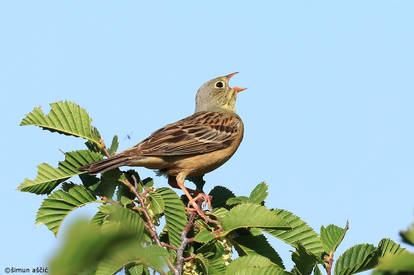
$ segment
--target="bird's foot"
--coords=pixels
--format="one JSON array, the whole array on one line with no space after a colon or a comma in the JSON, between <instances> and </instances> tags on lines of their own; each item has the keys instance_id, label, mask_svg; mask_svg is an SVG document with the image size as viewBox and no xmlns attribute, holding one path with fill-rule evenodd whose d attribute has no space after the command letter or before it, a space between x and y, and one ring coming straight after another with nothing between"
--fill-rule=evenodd
<instances>
[{"instance_id":1,"label":"bird's foot","mask_svg":"<svg viewBox=\"0 0 414 275\"><path fill-rule=\"evenodd\" d=\"M189 200L188 204L188 208L192 209L197 212L198 215L207 223L213 223L217 225L220 231L222 229L221 224L216 220L214 220L208 217L202 209L201 207L202 203L206 203L211 211L212 207L211 206L211 196L208 195L200 192L197 196ZM192 208L189 207L192 206Z\"/></svg>"},{"instance_id":2,"label":"bird's foot","mask_svg":"<svg viewBox=\"0 0 414 275\"><path fill-rule=\"evenodd\" d=\"M191 212L195 211L206 223L211 223L216 224L220 231L221 229L222 231L222 227L220 223L216 220L214 220L208 217L201 208L199 204L196 202L200 199L196 197L190 200L187 207L187 211L191 211Z\"/></svg>"},{"instance_id":3,"label":"bird's foot","mask_svg":"<svg viewBox=\"0 0 414 275\"><path fill-rule=\"evenodd\" d=\"M209 211L213 210L212 209L211 201L212 197L212 196L206 194L201 192L197 192L199 193L190 201L188 202L190 203L194 202L198 203L199 200L201 200L201 206L203 207L207 206Z\"/></svg>"},{"instance_id":4,"label":"bird's foot","mask_svg":"<svg viewBox=\"0 0 414 275\"><path fill-rule=\"evenodd\" d=\"M210 218L206 215L202 209L202 203L204 200L211 210L211 196L204 194L204 193L197 190L193 190L189 189L186 188L183 183L185 178L184 176L179 174L176 179L177 186L184 192L188 200L187 211L192 208L197 214L199 216L207 223L212 223L216 224L218 228L222 228L221 224L216 220L214 220ZM194 199L190 193L196 194L195 198L194 196Z\"/></svg>"},{"instance_id":5,"label":"bird's foot","mask_svg":"<svg viewBox=\"0 0 414 275\"><path fill-rule=\"evenodd\" d=\"M220 233L224 230L223 229L220 223L216 220L214 220L208 217L208 215L206 215L204 211L200 210L202 211L202 214L199 214L196 209L188 205L185 209L188 215L189 214L196 212L206 223L213 223L217 225L218 229L211 232L217 237L219 237ZM207 228L204 226L200 226L195 225L198 229Z\"/></svg>"}]
</instances>

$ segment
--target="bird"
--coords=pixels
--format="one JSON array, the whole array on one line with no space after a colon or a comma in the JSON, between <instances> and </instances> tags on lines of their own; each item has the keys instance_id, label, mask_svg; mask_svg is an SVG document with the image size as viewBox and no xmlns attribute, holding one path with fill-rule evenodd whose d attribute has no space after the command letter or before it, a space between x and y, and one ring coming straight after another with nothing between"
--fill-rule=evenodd
<instances>
[{"instance_id":1,"label":"bird","mask_svg":"<svg viewBox=\"0 0 414 275\"><path fill-rule=\"evenodd\" d=\"M201 176L218 168L231 158L238 148L243 138L244 130L243 122L236 112L236 100L239 93L247 88L230 87L229 81L237 72L223 76L217 77L206 82L199 88L196 94L194 114L178 121L164 126L136 145L119 153L100 161L79 167L78 170L86 171L93 176L122 166L135 166L158 170L159 173L168 177L168 182L172 187L179 188L183 191L196 212L206 220L211 221L200 208L199 204L195 203L200 197L209 200L207 194L184 187L184 182L187 177ZM192 197L190 193L197 196Z\"/></svg>"}]
</instances>

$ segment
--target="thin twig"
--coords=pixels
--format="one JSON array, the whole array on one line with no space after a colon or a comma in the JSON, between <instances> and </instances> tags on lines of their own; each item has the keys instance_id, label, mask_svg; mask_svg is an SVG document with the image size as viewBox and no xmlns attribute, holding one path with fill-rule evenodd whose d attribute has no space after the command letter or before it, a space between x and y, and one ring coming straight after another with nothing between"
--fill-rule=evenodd
<instances>
[{"instance_id":1,"label":"thin twig","mask_svg":"<svg viewBox=\"0 0 414 275\"><path fill-rule=\"evenodd\" d=\"M144 200L131 183L126 179L123 182L138 199L141 205L139 209L144 215L147 222L148 227L150 235L152 236L157 245L161 246L160 242L156 233L155 227L153 223L152 222L151 218L148 213ZM135 182L136 180L134 176L133 176L132 176Z\"/></svg>"},{"instance_id":2,"label":"thin twig","mask_svg":"<svg viewBox=\"0 0 414 275\"><path fill-rule=\"evenodd\" d=\"M331 252L329 256L327 255L326 254L325 259L328 263L329 264L325 266L325 267L327 274L327 275L331 275L331 271L333 264L333 252Z\"/></svg>"},{"instance_id":3,"label":"thin twig","mask_svg":"<svg viewBox=\"0 0 414 275\"><path fill-rule=\"evenodd\" d=\"M106 197L107 196L103 196L98 194L97 196L99 196L104 203L108 203L114 205L118 204L118 203L111 199Z\"/></svg>"},{"instance_id":4,"label":"thin twig","mask_svg":"<svg viewBox=\"0 0 414 275\"><path fill-rule=\"evenodd\" d=\"M161 241L161 245L168 248L175 250L177 250L177 248L169 244L162 242Z\"/></svg>"},{"instance_id":5,"label":"thin twig","mask_svg":"<svg viewBox=\"0 0 414 275\"><path fill-rule=\"evenodd\" d=\"M150 191L150 189L149 188L145 188L143 193L142 194L143 197L147 197L146 196Z\"/></svg>"},{"instance_id":6,"label":"thin twig","mask_svg":"<svg viewBox=\"0 0 414 275\"><path fill-rule=\"evenodd\" d=\"M196 258L196 255L194 254L190 254L192 255L184 259L184 262L186 262Z\"/></svg>"},{"instance_id":7,"label":"thin twig","mask_svg":"<svg viewBox=\"0 0 414 275\"><path fill-rule=\"evenodd\" d=\"M156 245L162 247L162 245L157 234L156 229L149 214L148 215L148 210L145 204L144 199L137 191L137 189L133 187L137 184L137 181L134 175L132 175L132 178L134 182L134 185L132 185L126 178L123 182L137 198L139 201L141 205L141 212L143 213L147 223L148 224L144 223L145 226L146 224L146 229L148 230ZM168 257L165 257L166 260L168 265L172 272L176 273L176 270L174 266Z\"/></svg>"},{"instance_id":8,"label":"thin twig","mask_svg":"<svg viewBox=\"0 0 414 275\"><path fill-rule=\"evenodd\" d=\"M140 212L143 212L142 208L138 207L139 206L135 206L132 208Z\"/></svg>"},{"instance_id":9,"label":"thin twig","mask_svg":"<svg viewBox=\"0 0 414 275\"><path fill-rule=\"evenodd\" d=\"M146 223L148 222L143 221L144 226L148 232L152 232L152 231L151 227ZM137 210L141 213L143 213L143 211L140 207L134 206L133 209Z\"/></svg>"},{"instance_id":10,"label":"thin twig","mask_svg":"<svg viewBox=\"0 0 414 275\"><path fill-rule=\"evenodd\" d=\"M188 237L187 239L187 234L193 225L196 214L194 211L193 213L191 213L187 224L184 229L181 233L181 242L180 246L177 250L177 261L175 275L181 275L183 270L183 263L185 259L183 256L184 251L190 239Z\"/></svg>"},{"instance_id":11,"label":"thin twig","mask_svg":"<svg viewBox=\"0 0 414 275\"><path fill-rule=\"evenodd\" d=\"M110 202L109 201L107 197L102 195L98 195L101 199L103 201L106 203Z\"/></svg>"},{"instance_id":12,"label":"thin twig","mask_svg":"<svg viewBox=\"0 0 414 275\"><path fill-rule=\"evenodd\" d=\"M104 153L108 158L111 157L107 149L103 139L101 137L100 142L102 150Z\"/></svg>"}]
</instances>

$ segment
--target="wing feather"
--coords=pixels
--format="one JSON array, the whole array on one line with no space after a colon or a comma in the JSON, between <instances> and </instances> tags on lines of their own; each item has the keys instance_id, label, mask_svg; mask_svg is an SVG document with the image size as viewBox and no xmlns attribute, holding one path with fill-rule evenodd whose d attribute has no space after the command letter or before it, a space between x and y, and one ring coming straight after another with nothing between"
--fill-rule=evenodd
<instances>
[{"instance_id":1,"label":"wing feather","mask_svg":"<svg viewBox=\"0 0 414 275\"><path fill-rule=\"evenodd\" d=\"M236 114L232 114L213 112L198 112L186 118L164 127L158 130L133 148L134 152L138 151L140 155L151 156L175 156L197 154L201 154L223 149L231 145L236 139L240 137L240 131L243 131L243 125L241 120Z\"/></svg>"}]
</instances>

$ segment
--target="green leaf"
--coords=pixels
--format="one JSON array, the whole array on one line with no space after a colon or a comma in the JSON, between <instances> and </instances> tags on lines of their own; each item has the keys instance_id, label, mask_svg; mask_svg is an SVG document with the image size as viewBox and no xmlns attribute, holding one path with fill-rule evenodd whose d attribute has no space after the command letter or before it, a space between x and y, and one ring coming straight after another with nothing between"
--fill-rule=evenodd
<instances>
[{"instance_id":1,"label":"green leaf","mask_svg":"<svg viewBox=\"0 0 414 275\"><path fill-rule=\"evenodd\" d=\"M285 210L280 209L276 209L272 211L284 221L290 225L292 229L287 231L286 230L268 229L263 230L281 240L291 245L297 249L297 243L302 244L306 249L316 255L321 255L324 250L321 242L318 236L313 229L298 217L291 213Z\"/></svg>"},{"instance_id":2,"label":"green leaf","mask_svg":"<svg viewBox=\"0 0 414 275\"><path fill-rule=\"evenodd\" d=\"M66 191L64 192L68 192L71 188L74 188L72 187L76 185L72 182L68 181L69 182L63 182L61 186L61 190Z\"/></svg>"},{"instance_id":3,"label":"green leaf","mask_svg":"<svg viewBox=\"0 0 414 275\"><path fill-rule=\"evenodd\" d=\"M132 203L135 198L135 196L129 189L126 185L122 183L123 184L119 184L118 187L116 194L116 199L124 206L125 206ZM138 186L140 186L139 184Z\"/></svg>"},{"instance_id":4,"label":"green leaf","mask_svg":"<svg viewBox=\"0 0 414 275\"><path fill-rule=\"evenodd\" d=\"M259 235L252 235L248 230L244 230L243 234L238 234L238 236L233 238L233 244L238 252L239 256L252 255L259 255L263 256L267 258L275 264L282 268L284 268L283 262L279 255L268 242L265 236L261 234Z\"/></svg>"},{"instance_id":5,"label":"green leaf","mask_svg":"<svg viewBox=\"0 0 414 275\"><path fill-rule=\"evenodd\" d=\"M220 257L214 258L210 258L210 259L206 257L201 253L197 253L196 256L196 261L197 265L202 272L204 272L200 274L212 274L216 275L223 274L225 271L225 264L224 259Z\"/></svg>"},{"instance_id":6,"label":"green leaf","mask_svg":"<svg viewBox=\"0 0 414 275\"><path fill-rule=\"evenodd\" d=\"M169 243L168 237L168 233L166 225L165 224L163 230L159 233L159 237L160 241L165 243Z\"/></svg>"},{"instance_id":7,"label":"green leaf","mask_svg":"<svg viewBox=\"0 0 414 275\"><path fill-rule=\"evenodd\" d=\"M147 205L146 205L148 209L152 214L151 216L154 215L159 215L163 213L165 208L165 204L163 199L161 195L159 193L155 192L149 192L147 198L146 196L146 201Z\"/></svg>"},{"instance_id":8,"label":"green leaf","mask_svg":"<svg viewBox=\"0 0 414 275\"><path fill-rule=\"evenodd\" d=\"M69 228L63 242L62 248L56 253L55 252L49 265L51 274L70 275L85 272L85 274L94 274L98 263L113 255L117 255L118 251L125 247L134 244L137 251L142 247L137 243L135 234L129 230L111 230L103 231L92 225L86 220L79 220Z\"/></svg>"},{"instance_id":9,"label":"green leaf","mask_svg":"<svg viewBox=\"0 0 414 275\"><path fill-rule=\"evenodd\" d=\"M96 176L94 175L84 174L80 174L78 175L82 182L84 186L93 191L95 191L98 187L100 183L100 179ZM63 184L65 184L64 182Z\"/></svg>"},{"instance_id":10,"label":"green leaf","mask_svg":"<svg viewBox=\"0 0 414 275\"><path fill-rule=\"evenodd\" d=\"M164 258L167 254L166 250L158 246L152 245L144 248L139 246L135 243L133 243L119 248L118 250L104 258L98 265L96 275L103 275L114 274L125 266L132 263L137 264L143 264L157 271L162 274L166 274L162 269L166 264Z\"/></svg>"},{"instance_id":11,"label":"green leaf","mask_svg":"<svg viewBox=\"0 0 414 275\"><path fill-rule=\"evenodd\" d=\"M128 275L142 275L144 271L144 266L141 264L132 264L125 267L125 274Z\"/></svg>"},{"instance_id":12,"label":"green leaf","mask_svg":"<svg viewBox=\"0 0 414 275\"><path fill-rule=\"evenodd\" d=\"M195 258L195 262L197 266L201 272L199 273L204 274L212 274L208 272L208 265L207 261L202 254L196 254Z\"/></svg>"},{"instance_id":13,"label":"green leaf","mask_svg":"<svg viewBox=\"0 0 414 275\"><path fill-rule=\"evenodd\" d=\"M273 263L268 259L264 257L257 255L250 255L244 256L238 258L229 264L226 269L226 275L247 275L251 274L260 275L264 274L269 275L283 275L288 273L278 266Z\"/></svg>"},{"instance_id":14,"label":"green leaf","mask_svg":"<svg viewBox=\"0 0 414 275\"><path fill-rule=\"evenodd\" d=\"M382 239L379 243L377 248L370 253L363 262L362 264L356 264L349 266L348 270L346 274L351 274L348 272L358 272L366 270L373 268L378 265L379 260L383 257L392 254L401 254L406 250L402 248L397 244L389 239ZM362 249L363 250L356 250L352 253L366 253L366 251ZM349 263L353 259L350 257L344 259L345 262Z\"/></svg>"},{"instance_id":15,"label":"green leaf","mask_svg":"<svg viewBox=\"0 0 414 275\"><path fill-rule=\"evenodd\" d=\"M200 232L195 235L194 240L195 241L201 243L206 243L214 239L214 236L209 230L205 229L201 229Z\"/></svg>"},{"instance_id":16,"label":"green leaf","mask_svg":"<svg viewBox=\"0 0 414 275\"><path fill-rule=\"evenodd\" d=\"M181 233L184 229L187 223L187 217L184 205L181 200L175 192L169 188L160 188L155 191L161 196L164 201L165 209L165 216L168 233L170 244L176 247L179 247L181 243Z\"/></svg>"},{"instance_id":17,"label":"green leaf","mask_svg":"<svg viewBox=\"0 0 414 275\"><path fill-rule=\"evenodd\" d=\"M105 152L101 149L103 149L103 144L101 144L102 139L100 134L96 127L92 126L91 125L91 129L92 135L99 139L100 143L98 144L89 140L86 141L85 144L88 149L93 152L98 153L99 153L105 156L106 155Z\"/></svg>"},{"instance_id":18,"label":"green leaf","mask_svg":"<svg viewBox=\"0 0 414 275\"><path fill-rule=\"evenodd\" d=\"M337 226L333 225L330 225L326 227L322 226L320 232L321 240L326 253L329 255L334 252L335 252L337 248L342 241L345 235L347 230L349 229L349 225L347 221L345 228L341 228Z\"/></svg>"},{"instance_id":19,"label":"green leaf","mask_svg":"<svg viewBox=\"0 0 414 275\"><path fill-rule=\"evenodd\" d=\"M250 203L250 201L248 197L244 196L236 196L238 197L230 198L228 199L226 203L228 205L232 205L246 203Z\"/></svg>"},{"instance_id":20,"label":"green leaf","mask_svg":"<svg viewBox=\"0 0 414 275\"><path fill-rule=\"evenodd\" d=\"M98 207L100 212L101 212L105 215L111 215L109 214L113 213L114 209L115 206L111 204L103 204Z\"/></svg>"},{"instance_id":21,"label":"green leaf","mask_svg":"<svg viewBox=\"0 0 414 275\"><path fill-rule=\"evenodd\" d=\"M26 178L22 184L17 189L24 192L29 192L37 194L47 194L51 192L57 185L73 176L81 174L87 172L84 172L77 170L78 167L101 160L102 156L99 154L91 152L87 150L82 150L65 153L65 161L59 162L58 167L54 168L46 163L40 164L38 167L38 174L35 180L30 180Z\"/></svg>"},{"instance_id":22,"label":"green leaf","mask_svg":"<svg viewBox=\"0 0 414 275\"><path fill-rule=\"evenodd\" d=\"M359 244L361 245L356 245L350 248L343 253L338 259L335 266L335 275L346 275L364 271L368 270L374 267L375 265L373 260L375 256L376 252L376 248L372 245L368 244Z\"/></svg>"},{"instance_id":23,"label":"green leaf","mask_svg":"<svg viewBox=\"0 0 414 275\"><path fill-rule=\"evenodd\" d=\"M103 173L101 176L101 179L99 184L94 191L98 194L106 197L110 199L113 197L116 187L124 184L120 181L123 174L122 173L119 169L114 169Z\"/></svg>"},{"instance_id":24,"label":"green leaf","mask_svg":"<svg viewBox=\"0 0 414 275\"><path fill-rule=\"evenodd\" d=\"M148 188L153 186L154 184L153 178L149 177L148 177L144 179L143 178L142 183L143 187Z\"/></svg>"},{"instance_id":25,"label":"green leaf","mask_svg":"<svg viewBox=\"0 0 414 275\"><path fill-rule=\"evenodd\" d=\"M227 213L219 219L223 228L222 236L224 236L233 230L240 228L254 227L263 228L269 228L283 230L291 229L290 225L274 212L269 210L263 206L248 203L235 206Z\"/></svg>"},{"instance_id":26,"label":"green leaf","mask_svg":"<svg viewBox=\"0 0 414 275\"><path fill-rule=\"evenodd\" d=\"M37 213L36 218L36 224L44 224L56 235L64 219L69 213L75 209L83 206L88 203L97 202L96 197L88 190L84 187L79 185L73 185L67 192L62 190L56 191L44 200L40 208Z\"/></svg>"},{"instance_id":27,"label":"green leaf","mask_svg":"<svg viewBox=\"0 0 414 275\"><path fill-rule=\"evenodd\" d=\"M406 251L401 252L403 253L395 254L388 254L384 256L385 257L379 259L379 263L377 267L377 270L387 271L414 272L414 254Z\"/></svg>"},{"instance_id":28,"label":"green leaf","mask_svg":"<svg viewBox=\"0 0 414 275\"><path fill-rule=\"evenodd\" d=\"M402 237L403 241L404 242L411 245L414 245L414 222L411 226L411 228L405 231L400 232L400 236Z\"/></svg>"},{"instance_id":29,"label":"green leaf","mask_svg":"<svg viewBox=\"0 0 414 275\"><path fill-rule=\"evenodd\" d=\"M152 191L147 194L147 195L145 199L145 203L148 211L148 213L152 220L155 225L158 226L161 215L164 213L165 208L165 204L163 199L160 194Z\"/></svg>"},{"instance_id":30,"label":"green leaf","mask_svg":"<svg viewBox=\"0 0 414 275\"><path fill-rule=\"evenodd\" d=\"M234 193L228 189L222 186L215 186L209 193L210 197L211 195L212 197L211 203L213 208L226 207L226 201L230 198L235 197Z\"/></svg>"},{"instance_id":31,"label":"green leaf","mask_svg":"<svg viewBox=\"0 0 414 275\"><path fill-rule=\"evenodd\" d=\"M267 189L268 191L268 186L263 182L259 184L258 184L251 193L249 197L249 201L253 203L262 203L266 198L268 194Z\"/></svg>"},{"instance_id":32,"label":"green leaf","mask_svg":"<svg viewBox=\"0 0 414 275\"><path fill-rule=\"evenodd\" d=\"M295 264L295 265L292 271L295 274L311 274L314 267L319 261L318 257L313 254L305 249L304 246L299 243L297 246L296 251L292 253L292 259Z\"/></svg>"},{"instance_id":33,"label":"green leaf","mask_svg":"<svg viewBox=\"0 0 414 275\"><path fill-rule=\"evenodd\" d=\"M322 275L322 273L319 268L318 265L315 265L315 267L313 271L313 275Z\"/></svg>"},{"instance_id":34,"label":"green leaf","mask_svg":"<svg viewBox=\"0 0 414 275\"><path fill-rule=\"evenodd\" d=\"M118 140L118 136L116 135L115 135L112 140L112 142L110 148L109 147L108 152L110 155L114 155L116 152L118 148L119 144Z\"/></svg>"},{"instance_id":35,"label":"green leaf","mask_svg":"<svg viewBox=\"0 0 414 275\"><path fill-rule=\"evenodd\" d=\"M122 231L128 230L134 235L136 240L141 240L144 236L144 224L142 219L138 213L131 210L127 208L122 207L119 205L106 205L100 207L101 212L105 213L109 214L106 220L108 222L103 223L102 230L103 232L107 231L111 231L115 230Z\"/></svg>"},{"instance_id":36,"label":"green leaf","mask_svg":"<svg viewBox=\"0 0 414 275\"><path fill-rule=\"evenodd\" d=\"M218 218L222 218L223 216L228 215L226 214L230 211L228 209L224 208L214 208L211 212L212 215Z\"/></svg>"},{"instance_id":37,"label":"green leaf","mask_svg":"<svg viewBox=\"0 0 414 275\"><path fill-rule=\"evenodd\" d=\"M226 261L225 262L224 256L228 254L223 245L223 242L219 242L218 240L214 240L201 246L201 247L197 249L196 254L202 256L204 260L204 263L207 268L209 274L223 274L225 269L225 265Z\"/></svg>"},{"instance_id":38,"label":"green leaf","mask_svg":"<svg viewBox=\"0 0 414 275\"><path fill-rule=\"evenodd\" d=\"M406 250L405 249L400 247L400 245L399 245L390 239L382 239L379 243L378 245L379 257L383 257L388 254L399 254Z\"/></svg>"},{"instance_id":39,"label":"green leaf","mask_svg":"<svg viewBox=\"0 0 414 275\"><path fill-rule=\"evenodd\" d=\"M217 257L219 258L208 259L207 263L208 269L208 274L214 274L219 275L217 274L222 274L225 272L226 262L222 257Z\"/></svg>"},{"instance_id":40,"label":"green leaf","mask_svg":"<svg viewBox=\"0 0 414 275\"><path fill-rule=\"evenodd\" d=\"M92 218L90 221L91 224L96 226L99 227L103 224L104 220L107 216L107 214L102 213L104 212L98 211Z\"/></svg>"},{"instance_id":41,"label":"green leaf","mask_svg":"<svg viewBox=\"0 0 414 275\"><path fill-rule=\"evenodd\" d=\"M79 107L77 104L67 101L63 102L62 101L50 104L51 109L48 115L44 114L40 107L36 108L24 118L23 119L20 124L21 126L28 125L33 125L41 127L42 129L67 135L70 135L83 138L100 146L100 138L93 133L91 125L92 120L84 109Z\"/></svg>"}]
</instances>

